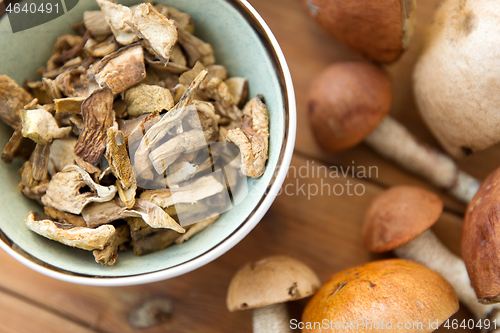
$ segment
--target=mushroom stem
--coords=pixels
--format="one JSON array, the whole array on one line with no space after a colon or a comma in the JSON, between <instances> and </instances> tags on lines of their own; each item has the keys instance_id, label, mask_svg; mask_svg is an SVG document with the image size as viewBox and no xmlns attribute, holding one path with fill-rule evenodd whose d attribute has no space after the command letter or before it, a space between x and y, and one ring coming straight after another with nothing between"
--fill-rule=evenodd
<instances>
[{"instance_id":1,"label":"mushroom stem","mask_svg":"<svg viewBox=\"0 0 500 333\"><path fill-rule=\"evenodd\" d=\"M279 303L253 309L253 333L291 333L292 331L290 327L290 320L287 308L285 303Z\"/></svg>"},{"instance_id":2,"label":"mushroom stem","mask_svg":"<svg viewBox=\"0 0 500 333\"><path fill-rule=\"evenodd\" d=\"M454 254L447 248L445 247L431 230L427 230L419 236L407 244L395 249L394 252L398 257L415 261L425 265L440 274L449 281L457 293L461 302L466 305L471 312L479 319L488 319L492 322L500 319L500 304L496 304L486 305L479 303L475 293L471 286L469 277L463 260ZM500 327L498 327L490 332L500 332Z\"/></svg>"},{"instance_id":3,"label":"mushroom stem","mask_svg":"<svg viewBox=\"0 0 500 333\"><path fill-rule=\"evenodd\" d=\"M409 170L429 180L435 185L446 190L456 198L466 203L470 202L480 186L480 182L468 174L458 169L454 162L450 157L419 142L416 139L405 127L390 116L386 116L374 131L365 138L365 142L380 154L391 160L395 161Z\"/></svg>"}]
</instances>

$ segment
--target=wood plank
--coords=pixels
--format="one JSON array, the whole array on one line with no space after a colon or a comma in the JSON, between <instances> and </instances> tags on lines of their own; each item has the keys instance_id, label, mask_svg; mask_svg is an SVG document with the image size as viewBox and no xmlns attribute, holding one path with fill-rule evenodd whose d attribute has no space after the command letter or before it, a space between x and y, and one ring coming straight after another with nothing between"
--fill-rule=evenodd
<instances>
[{"instance_id":1,"label":"wood plank","mask_svg":"<svg viewBox=\"0 0 500 333\"><path fill-rule=\"evenodd\" d=\"M239 267L248 262L273 254L287 254L306 262L315 270L323 283L335 272L372 260L390 257L390 254L376 255L365 250L362 244L361 231L364 213L373 198L383 190L372 183L349 178L333 178L316 172L313 177L311 169L320 166L297 155L293 161L284 189L260 224L240 243L225 255L208 265L181 277L153 284L122 288L102 288L73 285L45 277L19 264L2 251L0 255L0 287L10 290L75 320L84 322L99 331L112 333L136 332L127 322L128 315L136 306L153 297L167 297L174 302L174 310L171 319L160 325L139 332L251 332L251 311L228 312L225 303L226 292L230 279ZM447 236L447 244L455 245L454 252L459 251L456 247L460 230L459 218L448 213L437 225L438 234ZM341 195L327 194L327 188L334 189L339 193L342 185L346 191L349 182L352 190L357 184L359 193L364 187L364 194L359 196L345 193ZM290 304L292 315L298 320L307 301L298 301ZM323 186L323 195L307 196ZM457 318L471 318L464 309ZM309 176L304 172L309 167Z\"/></svg>"},{"instance_id":2,"label":"wood plank","mask_svg":"<svg viewBox=\"0 0 500 333\"><path fill-rule=\"evenodd\" d=\"M380 171L379 176L375 181L384 186L399 184L409 184L418 185L435 191L442 196L448 209L456 212L463 213L465 206L443 192L430 185L426 181L403 170L394 163L383 158L363 144L344 152L333 154L322 151L314 139L308 125L306 105L306 98L310 83L321 71L334 62L359 58L339 42L320 28L306 13L302 7L300 1L278 0L273 1L253 0L252 4L264 18L279 41L289 65L294 83L297 101L298 123L296 151L322 160L330 164L347 166L353 164L367 166L378 166ZM433 13L440 0L419 0L417 6L417 23L415 35L409 49L395 64L387 66L393 77L393 105L390 114L403 123L422 142L439 149L438 145L424 124L418 112L413 97L411 79L413 66L417 58L418 51L422 41L425 28L432 18ZM479 179L483 179L500 164L500 148L496 146L458 162L461 168Z\"/></svg>"},{"instance_id":3,"label":"wood plank","mask_svg":"<svg viewBox=\"0 0 500 333\"><path fill-rule=\"evenodd\" d=\"M0 290L0 331L3 333L28 333L39 332L62 333L72 332L73 333L97 333L88 327L84 327L65 318L13 296Z\"/></svg>"}]
</instances>

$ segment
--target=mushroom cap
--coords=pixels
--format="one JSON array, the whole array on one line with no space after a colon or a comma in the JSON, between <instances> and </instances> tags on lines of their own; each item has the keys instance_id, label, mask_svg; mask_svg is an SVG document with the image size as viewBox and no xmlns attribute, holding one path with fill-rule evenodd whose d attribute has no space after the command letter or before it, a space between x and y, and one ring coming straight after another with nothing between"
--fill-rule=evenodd
<instances>
[{"instance_id":1,"label":"mushroom cap","mask_svg":"<svg viewBox=\"0 0 500 333\"><path fill-rule=\"evenodd\" d=\"M273 256L262 259L256 262L247 264L238 271L230 283L227 298L227 306L230 311L255 308L305 298L315 293L321 285L319 279L313 270L303 263L287 256Z\"/></svg>"},{"instance_id":2,"label":"mushroom cap","mask_svg":"<svg viewBox=\"0 0 500 333\"><path fill-rule=\"evenodd\" d=\"M496 303L500 302L500 207L499 203L500 197L500 167L486 178L468 206L464 220L461 243L462 255L464 261L473 287L480 302L485 303Z\"/></svg>"},{"instance_id":3,"label":"mushroom cap","mask_svg":"<svg viewBox=\"0 0 500 333\"><path fill-rule=\"evenodd\" d=\"M322 72L311 84L308 95L308 114L310 126L317 141L326 151L335 152L350 148L358 144L378 126L380 122L389 112L392 98L390 77L382 68L369 62L360 61L356 62L343 62L334 64Z\"/></svg>"},{"instance_id":4,"label":"mushroom cap","mask_svg":"<svg viewBox=\"0 0 500 333\"><path fill-rule=\"evenodd\" d=\"M411 261L399 259L390 259L370 263L345 270L334 275L316 294L308 303L302 315L302 323L326 322L335 324L353 321L355 325L361 320L374 324L384 322L387 328L389 322L395 330L398 322L422 322L422 327L414 326L404 332L433 332L437 327L429 328L429 320L434 323L437 319L440 324L456 312L459 307L458 298L452 286L439 274L420 264ZM373 332L373 329L367 329L363 326L351 328L348 324L348 328L342 327L342 332ZM341 331L338 329L324 330L305 327L304 333ZM390 330L380 329L385 332Z\"/></svg>"},{"instance_id":5,"label":"mushroom cap","mask_svg":"<svg viewBox=\"0 0 500 333\"><path fill-rule=\"evenodd\" d=\"M363 235L365 247L371 251L379 253L393 250L408 243L427 230L438 220L443 210L443 202L436 194L414 186L396 186L387 190L378 196L371 204L366 214L365 221L363 228Z\"/></svg>"},{"instance_id":6,"label":"mushroom cap","mask_svg":"<svg viewBox=\"0 0 500 333\"><path fill-rule=\"evenodd\" d=\"M437 10L431 25L429 26L419 58L414 68L414 94L420 112L429 128L446 151L454 157L462 157L500 142L500 112L500 95L498 91L500 87L498 59L492 54L498 54L500 46L500 4L494 1L476 0L471 1L447 0Z\"/></svg>"},{"instance_id":7,"label":"mushroom cap","mask_svg":"<svg viewBox=\"0 0 500 333\"><path fill-rule=\"evenodd\" d=\"M323 0L302 0L306 5L310 14L320 24L323 29L368 59L380 62L389 63L395 61L408 46L414 31L416 20L415 14L416 0L383 0L373 1L367 0L363 1Z\"/></svg>"}]
</instances>

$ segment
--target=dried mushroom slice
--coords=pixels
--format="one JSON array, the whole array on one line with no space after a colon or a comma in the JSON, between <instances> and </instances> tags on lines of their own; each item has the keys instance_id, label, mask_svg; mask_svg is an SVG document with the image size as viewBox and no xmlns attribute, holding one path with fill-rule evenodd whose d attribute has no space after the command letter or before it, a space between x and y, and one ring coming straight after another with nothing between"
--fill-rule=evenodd
<instances>
[{"instance_id":1,"label":"dried mushroom slice","mask_svg":"<svg viewBox=\"0 0 500 333\"><path fill-rule=\"evenodd\" d=\"M56 57L52 59L53 63L56 65L60 66L77 57L83 49L83 48L90 36L90 32L88 31L81 37L80 41L69 49L63 52Z\"/></svg>"},{"instance_id":2,"label":"dried mushroom slice","mask_svg":"<svg viewBox=\"0 0 500 333\"><path fill-rule=\"evenodd\" d=\"M83 15L83 20L86 30L90 31L91 35L95 37L99 37L106 36L113 34L110 27L106 20L103 12L99 10L100 11L85 11Z\"/></svg>"},{"instance_id":3,"label":"dried mushroom slice","mask_svg":"<svg viewBox=\"0 0 500 333\"><path fill-rule=\"evenodd\" d=\"M135 217L126 219L130 229L132 241L132 244L135 255L140 256L155 252L163 249L173 244L180 235L178 232L168 229L153 229L140 218Z\"/></svg>"},{"instance_id":4,"label":"dried mushroom slice","mask_svg":"<svg viewBox=\"0 0 500 333\"><path fill-rule=\"evenodd\" d=\"M106 157L109 163L111 171L117 179L118 193L120 198L127 208L131 208L135 205L135 197L137 185L132 166L128 153L123 133L115 127L110 127L107 132L107 140Z\"/></svg>"},{"instance_id":5,"label":"dried mushroom slice","mask_svg":"<svg viewBox=\"0 0 500 333\"><path fill-rule=\"evenodd\" d=\"M139 39L129 26L125 23L132 18L132 12L130 8L117 4L110 0L96 0L101 9L105 19L109 26L116 39L116 41L122 45L128 45L138 41Z\"/></svg>"},{"instance_id":6,"label":"dried mushroom slice","mask_svg":"<svg viewBox=\"0 0 500 333\"><path fill-rule=\"evenodd\" d=\"M5 147L2 153L1 157L4 163L10 164L15 157L21 157L28 160L35 146L33 141L23 137L22 132L22 126L18 126L18 127L13 133L11 137Z\"/></svg>"},{"instance_id":7,"label":"dried mushroom slice","mask_svg":"<svg viewBox=\"0 0 500 333\"><path fill-rule=\"evenodd\" d=\"M198 171L199 171L199 167L187 161L183 161L177 162L170 166L168 170L168 185L170 186L178 184L188 180L195 176Z\"/></svg>"},{"instance_id":8,"label":"dried mushroom slice","mask_svg":"<svg viewBox=\"0 0 500 333\"><path fill-rule=\"evenodd\" d=\"M135 153L134 163L134 168L137 174L142 178L151 180L154 176L150 166L149 154L153 146L160 142L171 129L179 124L179 123L190 111L188 106L207 74L207 71L202 71L196 78L191 85L186 91L180 101L167 113L163 116L159 122L149 128L143 137Z\"/></svg>"},{"instance_id":9,"label":"dried mushroom slice","mask_svg":"<svg viewBox=\"0 0 500 333\"><path fill-rule=\"evenodd\" d=\"M154 70L161 73L174 74L179 75L189 70L189 68L184 65L182 65L172 62L167 63L167 65L163 64L161 61L157 60L155 56L146 52L144 56L146 64L148 64L150 67L156 69Z\"/></svg>"},{"instance_id":10,"label":"dried mushroom slice","mask_svg":"<svg viewBox=\"0 0 500 333\"><path fill-rule=\"evenodd\" d=\"M112 91L114 95L119 94L142 80L146 77L146 71L144 63L144 55L142 47L137 43L121 48L103 58L98 64L94 70L95 74L95 79L100 86L107 84Z\"/></svg>"},{"instance_id":11,"label":"dried mushroom slice","mask_svg":"<svg viewBox=\"0 0 500 333\"><path fill-rule=\"evenodd\" d=\"M166 64L169 60L171 50L177 41L178 37L177 29L173 21L170 20L156 11L150 3L144 3L137 6L134 11L131 20L127 22L138 37L142 38L147 41L154 53L162 63Z\"/></svg>"},{"instance_id":12,"label":"dried mushroom slice","mask_svg":"<svg viewBox=\"0 0 500 333\"><path fill-rule=\"evenodd\" d=\"M130 211L123 204L116 199L107 202L101 203L92 203L86 206L82 211L82 217L86 223L88 227L93 228L97 227L101 225L107 224L120 219L124 219L128 217L135 217L139 216L138 214Z\"/></svg>"},{"instance_id":13,"label":"dried mushroom slice","mask_svg":"<svg viewBox=\"0 0 500 333\"><path fill-rule=\"evenodd\" d=\"M38 100L40 104L48 104L53 102L51 98L49 98L42 81L27 81L26 85L30 93Z\"/></svg>"},{"instance_id":14,"label":"dried mushroom slice","mask_svg":"<svg viewBox=\"0 0 500 333\"><path fill-rule=\"evenodd\" d=\"M129 225L125 224L117 227L116 228L115 234L110 243L102 250L94 250L93 253L96 262L104 266L111 266L115 265L118 257L118 250L121 245L130 241L131 239L130 230Z\"/></svg>"},{"instance_id":15,"label":"dried mushroom slice","mask_svg":"<svg viewBox=\"0 0 500 333\"><path fill-rule=\"evenodd\" d=\"M113 95L111 89L105 87L94 91L82 104L81 110L83 118L84 124L83 130L78 139L75 149L75 154L87 162L94 165L99 161L106 147L107 130L114 124L113 101Z\"/></svg>"},{"instance_id":16,"label":"dried mushroom slice","mask_svg":"<svg viewBox=\"0 0 500 333\"><path fill-rule=\"evenodd\" d=\"M190 239L190 238L204 230L214 223L215 221L219 219L220 215L217 214L217 215L196 223L192 225L191 226L187 232L176 239L175 243L177 244L181 244Z\"/></svg>"},{"instance_id":17,"label":"dried mushroom slice","mask_svg":"<svg viewBox=\"0 0 500 333\"><path fill-rule=\"evenodd\" d=\"M124 99L128 106L127 111L129 116L136 117L146 113L158 112L158 113L164 110L170 110L174 105L174 101L171 93L168 89L153 85L141 84L127 90L124 94Z\"/></svg>"},{"instance_id":18,"label":"dried mushroom slice","mask_svg":"<svg viewBox=\"0 0 500 333\"><path fill-rule=\"evenodd\" d=\"M244 175L255 178L261 177L264 172L266 161L268 157L268 144L269 134L267 108L260 97L256 97L248 102L243 111L244 115L242 128L230 129L227 134L227 140L234 143L239 147L242 157L242 163L241 168Z\"/></svg>"},{"instance_id":19,"label":"dried mushroom slice","mask_svg":"<svg viewBox=\"0 0 500 333\"><path fill-rule=\"evenodd\" d=\"M153 228L162 228L171 229L179 233L185 233L185 229L180 226L176 221L161 208L157 205L149 201L142 199L136 199L136 205L133 210L134 212L138 213L147 224Z\"/></svg>"},{"instance_id":20,"label":"dried mushroom slice","mask_svg":"<svg viewBox=\"0 0 500 333\"><path fill-rule=\"evenodd\" d=\"M49 163L53 166L49 170L53 168L54 172L58 172L64 169L68 165L75 165L76 154L74 152L74 148L77 142L77 138L69 137L67 138L54 140L51 145L49 157Z\"/></svg>"},{"instance_id":21,"label":"dried mushroom slice","mask_svg":"<svg viewBox=\"0 0 500 333\"><path fill-rule=\"evenodd\" d=\"M98 42L90 38L85 45L84 50L88 56L92 57L101 58L106 56L114 52L118 49L118 46L114 37L115 36L111 36L101 42Z\"/></svg>"},{"instance_id":22,"label":"dried mushroom slice","mask_svg":"<svg viewBox=\"0 0 500 333\"><path fill-rule=\"evenodd\" d=\"M48 171L49 159L50 149L51 143L45 144L40 144L38 143L35 148L32 154L32 175L34 180L39 181L47 180L49 178Z\"/></svg>"},{"instance_id":23,"label":"dried mushroom slice","mask_svg":"<svg viewBox=\"0 0 500 333\"><path fill-rule=\"evenodd\" d=\"M75 214L80 214L85 206L92 202L106 202L112 200L115 195L117 190L114 185L107 187L97 184L87 172L79 167L74 165L70 165L54 175L50 181L46 192L42 199L43 204L59 210Z\"/></svg>"},{"instance_id":24,"label":"dried mushroom slice","mask_svg":"<svg viewBox=\"0 0 500 333\"><path fill-rule=\"evenodd\" d=\"M188 59L188 64L192 67L198 60L205 66L211 65L215 63L215 58L213 54L213 50L210 44L204 42L190 33L176 22L176 27L177 25L179 35L178 40L181 45L186 52Z\"/></svg>"},{"instance_id":25,"label":"dried mushroom slice","mask_svg":"<svg viewBox=\"0 0 500 333\"><path fill-rule=\"evenodd\" d=\"M81 112L81 106L86 97L70 97L66 98L56 99L54 101L56 108L56 113L78 114L82 113Z\"/></svg>"},{"instance_id":26,"label":"dried mushroom slice","mask_svg":"<svg viewBox=\"0 0 500 333\"><path fill-rule=\"evenodd\" d=\"M233 77L225 80L225 84L226 84L229 92L234 98L235 104L239 107L243 107L248 97L248 82L246 78L237 77Z\"/></svg>"},{"instance_id":27,"label":"dried mushroom slice","mask_svg":"<svg viewBox=\"0 0 500 333\"><path fill-rule=\"evenodd\" d=\"M66 225L62 224L46 219L37 219L34 212L30 212L25 222L29 229L38 234L47 238L69 246L91 251L97 249L101 250L105 248L105 246L111 242L115 234L115 228L111 225L104 225L96 229Z\"/></svg>"},{"instance_id":28,"label":"dried mushroom slice","mask_svg":"<svg viewBox=\"0 0 500 333\"><path fill-rule=\"evenodd\" d=\"M95 90L99 88L97 84L92 77L87 75L87 71L82 68L70 68L62 73L56 77L55 82L58 88L65 96L74 97L82 97L86 98Z\"/></svg>"},{"instance_id":29,"label":"dried mushroom slice","mask_svg":"<svg viewBox=\"0 0 500 333\"><path fill-rule=\"evenodd\" d=\"M25 109L21 110L22 126L22 132L23 136L30 139L39 144L45 145L56 139L60 139L66 137L71 131L71 127L67 127L59 128L57 122L51 113L42 108L38 108L33 110L27 110Z\"/></svg>"},{"instance_id":30,"label":"dried mushroom slice","mask_svg":"<svg viewBox=\"0 0 500 333\"><path fill-rule=\"evenodd\" d=\"M187 66L187 60L179 44L177 42L172 48L170 54L170 62L174 63L179 66Z\"/></svg>"},{"instance_id":31,"label":"dried mushroom slice","mask_svg":"<svg viewBox=\"0 0 500 333\"><path fill-rule=\"evenodd\" d=\"M59 63L55 61L57 59L64 53L82 42L82 37L76 35L67 34L59 36L53 48L52 56L50 58L47 63L47 71L51 71L61 66Z\"/></svg>"},{"instance_id":32,"label":"dried mushroom slice","mask_svg":"<svg viewBox=\"0 0 500 333\"><path fill-rule=\"evenodd\" d=\"M66 224L68 224L81 227L87 227L87 225L84 219L79 215L72 214L60 211L52 207L46 206L45 205L44 210L45 214L52 219L58 221L63 222Z\"/></svg>"},{"instance_id":33,"label":"dried mushroom slice","mask_svg":"<svg viewBox=\"0 0 500 333\"><path fill-rule=\"evenodd\" d=\"M194 129L177 135L155 149L149 154L149 158L158 174L162 174L182 153L190 153L204 147L207 147L207 143L203 132L199 129Z\"/></svg>"},{"instance_id":34,"label":"dried mushroom slice","mask_svg":"<svg viewBox=\"0 0 500 333\"><path fill-rule=\"evenodd\" d=\"M168 7L164 5L160 4L156 4L154 7L159 13L168 18L174 20L178 24L185 29L190 33L193 34L195 29L194 23L190 15L179 10L173 7Z\"/></svg>"},{"instance_id":35,"label":"dried mushroom slice","mask_svg":"<svg viewBox=\"0 0 500 333\"><path fill-rule=\"evenodd\" d=\"M228 108L235 104L235 99L230 92L228 87L226 83L220 79L215 77L209 80L207 84L205 90L204 90L209 98L215 101L220 103L223 108Z\"/></svg>"},{"instance_id":36,"label":"dried mushroom slice","mask_svg":"<svg viewBox=\"0 0 500 333\"><path fill-rule=\"evenodd\" d=\"M35 98L24 89L18 85L15 81L4 75L0 75L0 119L14 129L18 127L21 123L21 118L19 112L23 107Z\"/></svg>"},{"instance_id":37,"label":"dried mushroom slice","mask_svg":"<svg viewBox=\"0 0 500 333\"><path fill-rule=\"evenodd\" d=\"M44 89L46 92L50 100L52 101L56 99L61 99L63 96L55 81L49 78L43 78L42 81Z\"/></svg>"},{"instance_id":38,"label":"dried mushroom slice","mask_svg":"<svg viewBox=\"0 0 500 333\"><path fill-rule=\"evenodd\" d=\"M206 176L195 180L186 185L173 189L149 190L144 191L139 198L152 202L162 208L165 208L179 204L187 203L192 204L221 192L225 187L212 176Z\"/></svg>"},{"instance_id":39,"label":"dried mushroom slice","mask_svg":"<svg viewBox=\"0 0 500 333\"><path fill-rule=\"evenodd\" d=\"M197 61L193 67L193 68L183 73L179 78L179 84L186 86L189 86L200 73L201 71L206 70L206 68L201 62ZM208 71L207 72L207 76L206 81L210 78ZM206 84L202 83L201 88L203 88Z\"/></svg>"}]
</instances>

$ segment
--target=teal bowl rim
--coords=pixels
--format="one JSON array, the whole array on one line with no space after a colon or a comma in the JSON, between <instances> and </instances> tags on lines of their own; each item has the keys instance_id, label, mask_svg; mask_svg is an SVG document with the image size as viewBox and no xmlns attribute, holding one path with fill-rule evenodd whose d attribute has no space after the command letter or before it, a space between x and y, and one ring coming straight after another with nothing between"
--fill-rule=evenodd
<instances>
[{"instance_id":1,"label":"teal bowl rim","mask_svg":"<svg viewBox=\"0 0 500 333\"><path fill-rule=\"evenodd\" d=\"M265 46L274 68L279 81L283 97L284 113L284 123L283 142L278 159L278 163L273 176L269 182L265 193L255 208L246 218L235 231L219 243L198 256L180 264L153 272L127 276L115 277L108 277L78 274L55 267L13 248L15 244L0 230L0 247L21 263L40 273L64 281L79 284L97 286L125 286L156 282L182 275L201 267L218 258L237 244L258 224L269 208L276 197L286 177L293 153L296 131L296 103L291 76L283 53L275 37L263 19L251 5L245 0L224 0L233 6L251 25Z\"/></svg>"}]
</instances>

